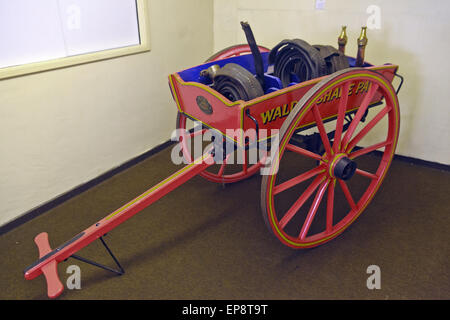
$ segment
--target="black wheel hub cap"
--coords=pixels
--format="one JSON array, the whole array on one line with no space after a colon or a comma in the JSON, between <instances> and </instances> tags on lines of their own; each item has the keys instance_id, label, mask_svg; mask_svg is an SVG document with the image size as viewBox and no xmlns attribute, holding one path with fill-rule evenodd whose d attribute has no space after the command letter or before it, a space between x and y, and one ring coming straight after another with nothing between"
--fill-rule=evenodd
<instances>
[{"instance_id":1,"label":"black wheel hub cap","mask_svg":"<svg viewBox=\"0 0 450 320\"><path fill-rule=\"evenodd\" d=\"M339 159L334 168L333 172L335 177L336 177L343 180L349 180L354 174L357 168L357 164L353 161L346 157L341 157L343 158Z\"/></svg>"}]
</instances>

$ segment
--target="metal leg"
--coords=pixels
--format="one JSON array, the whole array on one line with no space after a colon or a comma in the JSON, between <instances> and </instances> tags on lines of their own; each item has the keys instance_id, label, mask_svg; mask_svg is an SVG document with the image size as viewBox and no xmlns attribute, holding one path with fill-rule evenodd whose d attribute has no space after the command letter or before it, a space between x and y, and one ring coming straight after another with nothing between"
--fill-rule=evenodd
<instances>
[{"instance_id":1,"label":"metal leg","mask_svg":"<svg viewBox=\"0 0 450 320\"><path fill-rule=\"evenodd\" d=\"M397 89L396 90L396 91L397 96L402 86L404 79L405 78L397 73L396 73L393 75L400 78L400 83Z\"/></svg>"},{"instance_id":2,"label":"metal leg","mask_svg":"<svg viewBox=\"0 0 450 320\"><path fill-rule=\"evenodd\" d=\"M81 261L92 265L103 269L114 273L118 275L122 275L126 272L125 271L119 262L110 249L107 245L102 236L102 237L99 238L106 249L118 267L120 269L116 270L111 268L107 266L100 264L96 262L79 256L74 254L70 256L70 257Z\"/></svg>"}]
</instances>

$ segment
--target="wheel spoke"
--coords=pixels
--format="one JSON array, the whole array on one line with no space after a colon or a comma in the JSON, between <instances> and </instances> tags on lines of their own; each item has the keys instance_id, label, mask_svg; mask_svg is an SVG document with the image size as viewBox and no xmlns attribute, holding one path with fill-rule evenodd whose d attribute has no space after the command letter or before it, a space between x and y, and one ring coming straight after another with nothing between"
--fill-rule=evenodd
<instances>
[{"instance_id":1,"label":"wheel spoke","mask_svg":"<svg viewBox=\"0 0 450 320\"><path fill-rule=\"evenodd\" d=\"M247 172L248 167L247 160L247 152L244 146L243 151L243 173L246 174Z\"/></svg>"},{"instance_id":2,"label":"wheel spoke","mask_svg":"<svg viewBox=\"0 0 450 320\"><path fill-rule=\"evenodd\" d=\"M328 186L327 201L327 206L326 227L326 232L329 233L332 231L333 221L334 201L334 193L335 189L336 181L334 178L330 183L329 188Z\"/></svg>"},{"instance_id":3,"label":"wheel spoke","mask_svg":"<svg viewBox=\"0 0 450 320\"><path fill-rule=\"evenodd\" d=\"M330 142L329 142L327 134L325 130L321 115L317 105L314 105L312 109L321 138L323 144L326 152L329 156L330 155L332 154Z\"/></svg>"},{"instance_id":4,"label":"wheel spoke","mask_svg":"<svg viewBox=\"0 0 450 320\"><path fill-rule=\"evenodd\" d=\"M287 150L303 155L320 161L322 159L321 156L312 152L297 146L291 144L287 144L286 147Z\"/></svg>"},{"instance_id":5,"label":"wheel spoke","mask_svg":"<svg viewBox=\"0 0 450 320\"><path fill-rule=\"evenodd\" d=\"M272 161L264 164L269 170L269 175L263 176L261 204L265 222L276 238L289 247L299 249L316 247L332 240L357 219L377 192L393 159L399 132L399 109L396 93L392 90L391 83L380 74L364 68L351 68L341 73L334 74L310 90L310 94L304 97L286 120L280 135L280 146ZM310 162L310 166L287 174L281 167L292 158L301 158L305 161ZM327 109L327 105L321 103L317 104L319 97L331 99ZM338 100L332 100L330 92L340 96ZM395 70L395 66L386 66L386 72ZM373 154L377 155L378 161L371 160ZM364 166L364 157L369 163ZM298 136L301 130L303 136Z\"/></svg>"},{"instance_id":6,"label":"wheel spoke","mask_svg":"<svg viewBox=\"0 0 450 320\"><path fill-rule=\"evenodd\" d=\"M221 165L219 170L217 174L218 176L222 177L224 173L225 165L226 165L225 160Z\"/></svg>"},{"instance_id":7,"label":"wheel spoke","mask_svg":"<svg viewBox=\"0 0 450 320\"><path fill-rule=\"evenodd\" d=\"M192 133L191 131L186 129L186 120L185 118L183 125L179 126L184 128L184 132L180 137L180 141L184 158L190 163L193 161L193 156L192 156L188 146L188 142L190 144L191 139L192 139L197 136L202 135L208 130L206 129L202 129L202 127L200 126L194 127Z\"/></svg>"},{"instance_id":8,"label":"wheel spoke","mask_svg":"<svg viewBox=\"0 0 450 320\"><path fill-rule=\"evenodd\" d=\"M362 176L372 179L378 179L378 176L377 175L360 169L356 169L355 173L356 173Z\"/></svg>"},{"instance_id":9,"label":"wheel spoke","mask_svg":"<svg viewBox=\"0 0 450 320\"><path fill-rule=\"evenodd\" d=\"M275 195L300 183L307 180L316 175L325 171L326 169L324 165L322 165L315 168L301 174L282 183L274 187L274 188L273 194Z\"/></svg>"},{"instance_id":10,"label":"wheel spoke","mask_svg":"<svg viewBox=\"0 0 450 320\"><path fill-rule=\"evenodd\" d=\"M192 163L193 159L192 155L191 154L185 139L184 140L184 136L182 136L182 138L179 143L181 147L181 151L183 156L188 163Z\"/></svg>"},{"instance_id":11,"label":"wheel spoke","mask_svg":"<svg viewBox=\"0 0 450 320\"><path fill-rule=\"evenodd\" d=\"M226 157L223 161L221 165L217 175L221 177L223 177L225 167L229 158L231 154L231 153L226 156Z\"/></svg>"},{"instance_id":12,"label":"wheel spoke","mask_svg":"<svg viewBox=\"0 0 450 320\"><path fill-rule=\"evenodd\" d=\"M192 163L190 162L194 161L194 160L191 155L187 146L184 142L185 141L181 141L180 143L179 141L181 148L181 152L183 155L184 159L186 159L187 163Z\"/></svg>"},{"instance_id":13,"label":"wheel spoke","mask_svg":"<svg viewBox=\"0 0 450 320\"><path fill-rule=\"evenodd\" d=\"M281 228L284 228L287 224L312 194L322 182L326 176L323 174L315 178L315 179L310 185L296 201L286 213L280 221L279 224Z\"/></svg>"},{"instance_id":14,"label":"wheel spoke","mask_svg":"<svg viewBox=\"0 0 450 320\"><path fill-rule=\"evenodd\" d=\"M312 222L316 214L326 189L328 189L327 188L330 181L329 179L322 183L318 191L317 192L309 211L305 221L300 232L299 237L302 240L304 240L310 228Z\"/></svg>"},{"instance_id":15,"label":"wheel spoke","mask_svg":"<svg viewBox=\"0 0 450 320\"><path fill-rule=\"evenodd\" d=\"M338 115L336 125L336 129L332 149L334 152L336 154L340 148L341 136L342 136L343 126L345 115L348 99L348 94L350 82L346 82L343 87L342 90L341 95L341 99L338 106Z\"/></svg>"},{"instance_id":16,"label":"wheel spoke","mask_svg":"<svg viewBox=\"0 0 450 320\"><path fill-rule=\"evenodd\" d=\"M360 156L371 152L386 146L391 144L393 142L389 141L384 141L365 148L363 148L349 154L349 158L352 159L354 159Z\"/></svg>"},{"instance_id":17,"label":"wheel spoke","mask_svg":"<svg viewBox=\"0 0 450 320\"><path fill-rule=\"evenodd\" d=\"M203 135L207 130L208 129L203 129L201 130L194 130L194 131L189 133L190 138L191 138L195 137L199 135Z\"/></svg>"},{"instance_id":18,"label":"wheel spoke","mask_svg":"<svg viewBox=\"0 0 450 320\"><path fill-rule=\"evenodd\" d=\"M349 142L347 149L349 153L356 145L380 120L391 110L391 106L387 106L381 110L361 131Z\"/></svg>"},{"instance_id":19,"label":"wheel spoke","mask_svg":"<svg viewBox=\"0 0 450 320\"><path fill-rule=\"evenodd\" d=\"M379 85L375 83L372 83L372 85L368 92L365 96L348 129L342 140L342 144L343 148L344 149L348 148L346 146L348 142L351 138L359 123L366 111L375 94L378 89Z\"/></svg>"},{"instance_id":20,"label":"wheel spoke","mask_svg":"<svg viewBox=\"0 0 450 320\"><path fill-rule=\"evenodd\" d=\"M222 161L216 166L207 170L202 171L199 175L208 180L218 183L230 183L242 180L256 173L257 171L262 165L261 161L254 162L250 162L245 153L248 153L248 150L242 150L244 157L244 161L238 163L238 170L231 170L234 172L228 172L227 166L230 166L230 162L232 158L227 159L224 165ZM202 143L191 143L196 142L201 141L201 135L207 134L209 129L195 122L194 123L183 114L179 113L177 120L177 129L181 130L178 137L181 144L181 151L187 163L192 163L195 154L199 153L203 153ZM235 154L239 157L241 151L239 150L232 152L231 157Z\"/></svg>"},{"instance_id":21,"label":"wheel spoke","mask_svg":"<svg viewBox=\"0 0 450 320\"><path fill-rule=\"evenodd\" d=\"M348 202L352 210L356 210L357 208L356 204L353 199L347 185L343 180L339 179L338 178L341 187Z\"/></svg>"}]
</instances>

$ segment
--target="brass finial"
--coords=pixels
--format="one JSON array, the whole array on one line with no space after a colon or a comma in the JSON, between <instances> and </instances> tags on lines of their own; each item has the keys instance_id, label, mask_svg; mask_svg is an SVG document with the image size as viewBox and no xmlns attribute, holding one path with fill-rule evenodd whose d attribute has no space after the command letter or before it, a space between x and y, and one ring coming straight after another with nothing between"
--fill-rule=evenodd
<instances>
[{"instance_id":1,"label":"brass finial","mask_svg":"<svg viewBox=\"0 0 450 320\"><path fill-rule=\"evenodd\" d=\"M357 57L356 60L355 64L358 68L359 67L363 66L364 62L365 50L365 48L368 42L368 37L367 39L366 33L367 27L363 26L361 30L361 33L357 41L358 47Z\"/></svg>"},{"instance_id":2,"label":"brass finial","mask_svg":"<svg viewBox=\"0 0 450 320\"><path fill-rule=\"evenodd\" d=\"M359 37L358 40L358 47L363 46L365 47L367 45L368 39L366 35L366 33L367 27L365 26L361 28L361 32Z\"/></svg>"},{"instance_id":3,"label":"brass finial","mask_svg":"<svg viewBox=\"0 0 450 320\"><path fill-rule=\"evenodd\" d=\"M345 54L345 47L347 43L348 38L347 37L346 30L346 26L342 26L342 29L340 34L338 38L338 41L339 51Z\"/></svg>"}]
</instances>

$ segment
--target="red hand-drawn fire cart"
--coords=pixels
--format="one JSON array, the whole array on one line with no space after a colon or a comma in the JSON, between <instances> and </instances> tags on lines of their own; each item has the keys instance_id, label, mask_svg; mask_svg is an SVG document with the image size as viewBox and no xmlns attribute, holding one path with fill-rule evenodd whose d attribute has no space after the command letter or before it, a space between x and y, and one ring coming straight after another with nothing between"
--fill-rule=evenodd
<instances>
[{"instance_id":1,"label":"red hand-drawn fire cart","mask_svg":"<svg viewBox=\"0 0 450 320\"><path fill-rule=\"evenodd\" d=\"M232 183L248 178L264 169L261 190L261 206L264 219L270 231L284 244L294 248L309 248L325 243L342 233L364 210L380 187L393 158L399 134L400 115L397 94L403 81L403 77L396 91L391 84L399 66L391 64L375 66L361 60L361 50L356 58L344 56L340 41L341 52L326 46L308 47L303 40L283 41L271 50L256 45L248 25L243 24L249 44L230 47L213 56L204 64L170 75L169 81L172 94L178 108L177 122L179 146L187 165L139 196L94 224L54 250L50 248L47 233L41 233L35 239L39 252L40 259L25 270L25 278L30 280L43 273L47 281L49 297L56 297L64 290L57 274L57 264L72 257L120 274L125 272L104 241L103 236L117 226L196 175L218 183ZM120 268L115 270L78 256L74 253L99 238ZM199 157L193 157L192 142L197 137L203 137L212 130L215 137ZM270 145L270 152L259 154L251 161L250 153L256 149L267 149ZM376 156L372 156L366 164L361 159L376 152ZM230 160L241 159L240 165ZM262 136L262 129L269 133Z\"/></svg>"}]
</instances>

